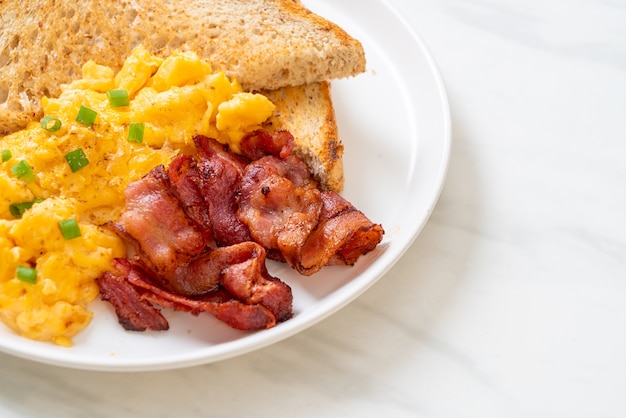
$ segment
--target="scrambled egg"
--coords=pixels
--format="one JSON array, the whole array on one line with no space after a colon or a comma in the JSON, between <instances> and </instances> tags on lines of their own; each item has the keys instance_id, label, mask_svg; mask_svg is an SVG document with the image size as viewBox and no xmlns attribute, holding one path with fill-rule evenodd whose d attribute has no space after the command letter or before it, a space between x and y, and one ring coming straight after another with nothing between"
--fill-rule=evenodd
<instances>
[{"instance_id":1,"label":"scrambled egg","mask_svg":"<svg viewBox=\"0 0 626 418\"><path fill-rule=\"evenodd\" d=\"M17 333L28 338L68 346L72 345L72 337L89 325L92 315L87 306L99 294L95 279L108 269L113 258L125 255L125 247L119 238L106 229L99 226L118 217L124 206L124 190L129 183L140 178L157 165L166 164L180 152L193 152L193 134L202 134L216 138L236 151L245 132L255 128L271 116L274 106L265 96L244 92L236 81L228 79L223 72L213 73L209 65L192 52L178 52L164 59L152 55L141 46L133 51L117 74L110 68L91 61L84 65L82 78L64 86L59 98L44 98L42 102L46 119L32 123L25 129L0 139L2 158L0 165L0 320ZM122 101L118 102L109 97L112 91L122 94ZM77 119L82 107L91 114ZM74 224L69 232L62 226L69 221Z\"/></svg>"}]
</instances>

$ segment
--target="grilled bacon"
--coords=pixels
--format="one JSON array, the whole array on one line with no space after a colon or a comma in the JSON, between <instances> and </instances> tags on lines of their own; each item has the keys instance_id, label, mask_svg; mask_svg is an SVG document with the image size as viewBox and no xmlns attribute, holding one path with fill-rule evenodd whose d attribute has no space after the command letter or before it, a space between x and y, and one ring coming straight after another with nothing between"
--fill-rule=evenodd
<instances>
[{"instance_id":1,"label":"grilled bacon","mask_svg":"<svg viewBox=\"0 0 626 418\"><path fill-rule=\"evenodd\" d=\"M278 131L273 134L263 129L259 129L245 134L241 141L240 146L242 155L253 161L261 158L266 155L271 155L283 158L287 158L291 154L294 147L294 139L292 135L289 131L283 130Z\"/></svg>"},{"instance_id":2,"label":"grilled bacon","mask_svg":"<svg viewBox=\"0 0 626 418\"><path fill-rule=\"evenodd\" d=\"M239 209L239 216L248 227L253 238L265 247L272 258L284 261L301 274L312 275L326 265L353 265L360 256L374 249L382 239L384 231L381 225L375 224L337 193L328 191L320 192L315 186L303 162L293 155L283 159L271 156L266 156L249 164L246 168L242 181L242 196Z\"/></svg>"},{"instance_id":3,"label":"grilled bacon","mask_svg":"<svg viewBox=\"0 0 626 418\"><path fill-rule=\"evenodd\" d=\"M381 240L384 233L382 226L371 222L365 215L340 195L334 192L321 192L322 208L317 228L308 237L302 248L296 269L306 275L319 270L319 265L354 265L360 256L373 250Z\"/></svg>"},{"instance_id":4,"label":"grilled bacon","mask_svg":"<svg viewBox=\"0 0 626 418\"><path fill-rule=\"evenodd\" d=\"M155 271L166 276L170 275L179 264L188 262L205 249L206 241L199 225L188 216L181 205L181 201L162 165L156 167L141 179L130 184L125 191L126 206L118 221L108 224L112 228L132 245L138 257Z\"/></svg>"},{"instance_id":5,"label":"grilled bacon","mask_svg":"<svg viewBox=\"0 0 626 418\"><path fill-rule=\"evenodd\" d=\"M272 156L266 156L249 164L242 180L242 195L239 208L239 216L243 223L247 225L254 240L266 248L271 258L281 261L286 261L294 268L294 264L289 262L292 254L296 253L317 226L322 207L321 192L305 177L294 175L295 183L287 177L293 164L295 174L302 162L294 157L289 158L289 162Z\"/></svg>"},{"instance_id":6,"label":"grilled bacon","mask_svg":"<svg viewBox=\"0 0 626 418\"><path fill-rule=\"evenodd\" d=\"M237 155L226 151L223 145L212 139L199 135L194 137L194 142L198 151L197 173L199 177L197 181L198 186L208 208L215 240L218 246L225 246L247 241L251 241L249 231L237 216L238 198L238 192L242 174L247 162Z\"/></svg>"},{"instance_id":7,"label":"grilled bacon","mask_svg":"<svg viewBox=\"0 0 626 418\"><path fill-rule=\"evenodd\" d=\"M147 330L160 331L169 329L169 325L166 319L156 307L142 297L140 292L128 279L128 275L121 275L108 271L96 280L99 287L101 299L109 302L115 309L119 322L125 329L135 331L143 331Z\"/></svg>"},{"instance_id":8,"label":"grilled bacon","mask_svg":"<svg viewBox=\"0 0 626 418\"><path fill-rule=\"evenodd\" d=\"M201 227L203 234L209 245L215 245L210 216L209 209L199 188L199 174L196 159L190 155L180 154L173 159L168 166L167 170L167 174L178 193L179 199L187 215L197 223Z\"/></svg>"},{"instance_id":9,"label":"grilled bacon","mask_svg":"<svg viewBox=\"0 0 626 418\"><path fill-rule=\"evenodd\" d=\"M235 329L248 330L271 328L279 321L283 321L291 317L291 300L290 289L284 284L273 281L274 286L270 285L259 290L255 289L247 293L247 300L241 300L225 289L220 288L195 296L185 296L165 289L158 284L153 272L148 271L138 260L116 259L114 263L114 273L108 272L98 280L104 300L111 302L114 306L120 323L125 329L134 331L153 330L165 330L169 327L167 321L153 305L188 312L197 315L203 312L208 313ZM268 301L268 308L262 303L250 303L250 299ZM281 302L271 300L271 294ZM239 255L241 250L236 250L232 252ZM237 262L229 268L236 268Z\"/></svg>"},{"instance_id":10,"label":"grilled bacon","mask_svg":"<svg viewBox=\"0 0 626 418\"><path fill-rule=\"evenodd\" d=\"M292 153L293 137L286 130L275 133L259 130L246 135L241 142L243 156L235 155L216 140L199 135L194 138L197 155L178 155L167 168L159 165L143 178L129 185L126 191L126 208L117 222L110 222L109 227L130 244L134 251L132 257L115 260L112 272L105 273L99 280L103 299L113 304L122 325L128 330L167 329L167 322L157 307L176 309L198 314L205 311L238 330L269 328L292 317L292 293L289 285L268 273L266 257L286 263L303 275L311 275L329 264L353 265L361 255L374 249L382 239L384 232L381 225L375 224L337 193L319 190L306 165Z\"/></svg>"}]
</instances>

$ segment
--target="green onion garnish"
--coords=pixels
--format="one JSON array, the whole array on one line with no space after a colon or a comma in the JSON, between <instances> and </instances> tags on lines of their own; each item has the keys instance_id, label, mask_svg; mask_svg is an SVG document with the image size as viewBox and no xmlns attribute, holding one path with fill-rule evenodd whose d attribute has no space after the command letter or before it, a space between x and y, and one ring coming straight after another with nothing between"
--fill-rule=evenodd
<instances>
[{"instance_id":1,"label":"green onion garnish","mask_svg":"<svg viewBox=\"0 0 626 418\"><path fill-rule=\"evenodd\" d=\"M129 105L129 100L128 91L121 89L117 90L111 90L107 91L107 96L111 107L121 107Z\"/></svg>"},{"instance_id":2,"label":"green onion garnish","mask_svg":"<svg viewBox=\"0 0 626 418\"><path fill-rule=\"evenodd\" d=\"M77 222L74 218L71 218L66 220L60 221L58 224L62 234L65 239L68 240L82 236Z\"/></svg>"},{"instance_id":3,"label":"green onion garnish","mask_svg":"<svg viewBox=\"0 0 626 418\"><path fill-rule=\"evenodd\" d=\"M35 179L32 169L25 160L21 160L19 163L11 167L11 171L14 176L26 182L27 184L33 182Z\"/></svg>"},{"instance_id":4,"label":"green onion garnish","mask_svg":"<svg viewBox=\"0 0 626 418\"><path fill-rule=\"evenodd\" d=\"M9 208L10 213L16 218L21 218L21 217L24 213L26 210L31 208L34 202L30 201L32 202L27 202L15 203L10 205Z\"/></svg>"},{"instance_id":5,"label":"green onion garnish","mask_svg":"<svg viewBox=\"0 0 626 418\"><path fill-rule=\"evenodd\" d=\"M90 163L86 156L82 148L78 148L66 154L65 157L72 171L72 172L76 172Z\"/></svg>"},{"instance_id":6,"label":"green onion garnish","mask_svg":"<svg viewBox=\"0 0 626 418\"><path fill-rule=\"evenodd\" d=\"M37 271L36 269L28 267L22 266L18 266L16 271L16 275L18 279L32 284L36 283Z\"/></svg>"},{"instance_id":7,"label":"green onion garnish","mask_svg":"<svg viewBox=\"0 0 626 418\"><path fill-rule=\"evenodd\" d=\"M11 159L12 158L12 154L10 150L2 150L1 153L1 158L2 162L5 162Z\"/></svg>"},{"instance_id":8,"label":"green onion garnish","mask_svg":"<svg viewBox=\"0 0 626 418\"><path fill-rule=\"evenodd\" d=\"M58 131L61 127L61 122L59 119L48 115L43 117L40 121L41 127L45 130L49 132L54 132Z\"/></svg>"},{"instance_id":9,"label":"green onion garnish","mask_svg":"<svg viewBox=\"0 0 626 418\"><path fill-rule=\"evenodd\" d=\"M97 116L97 112L82 105L81 106L77 115L76 121L88 127L90 127L94 122Z\"/></svg>"},{"instance_id":10,"label":"green onion garnish","mask_svg":"<svg viewBox=\"0 0 626 418\"><path fill-rule=\"evenodd\" d=\"M129 126L128 139L129 142L142 143L143 138L144 134L144 129L145 127L143 123L139 122L131 122Z\"/></svg>"},{"instance_id":11,"label":"green onion garnish","mask_svg":"<svg viewBox=\"0 0 626 418\"><path fill-rule=\"evenodd\" d=\"M39 203L43 201L43 199L34 199L33 201L16 203L9 205L9 210L12 215L16 218L21 218L21 217L24 213L24 212L32 207L34 203Z\"/></svg>"}]
</instances>

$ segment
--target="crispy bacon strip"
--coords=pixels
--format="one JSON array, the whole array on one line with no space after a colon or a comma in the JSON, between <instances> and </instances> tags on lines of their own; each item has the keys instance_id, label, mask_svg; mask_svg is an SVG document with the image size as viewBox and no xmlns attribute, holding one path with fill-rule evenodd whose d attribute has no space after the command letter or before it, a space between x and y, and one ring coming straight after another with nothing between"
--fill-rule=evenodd
<instances>
[{"instance_id":1,"label":"crispy bacon strip","mask_svg":"<svg viewBox=\"0 0 626 418\"><path fill-rule=\"evenodd\" d=\"M185 312L189 312L195 315L205 312L210 314L234 329L243 330L251 330L268 329L276 326L276 318L268 309L261 305L248 305L236 299L226 291L222 290L218 290L197 298L190 298L182 296L157 288L145 293L144 297L151 302L163 307Z\"/></svg>"},{"instance_id":2,"label":"crispy bacon strip","mask_svg":"<svg viewBox=\"0 0 626 418\"><path fill-rule=\"evenodd\" d=\"M284 160L270 155L249 163L244 173L241 187L242 193L238 215L247 226L253 239L265 247L271 258L284 261L303 275L310 275L318 271L325 265L336 264L353 265L359 257L375 248L381 240L384 232L381 226L373 223L361 212L335 192L320 192L308 175L308 169L304 175L301 167L304 163L293 155Z\"/></svg>"},{"instance_id":3,"label":"crispy bacon strip","mask_svg":"<svg viewBox=\"0 0 626 418\"><path fill-rule=\"evenodd\" d=\"M198 150L199 160L197 166L199 177L199 188L208 206L209 215L212 223L215 240L218 246L226 246L251 240L248 229L237 216L239 186L246 161L235 155L226 151L223 146L213 139L198 135L193 138Z\"/></svg>"},{"instance_id":4,"label":"crispy bacon strip","mask_svg":"<svg viewBox=\"0 0 626 418\"><path fill-rule=\"evenodd\" d=\"M141 179L130 184L125 191L126 207L117 223L112 223L108 225L123 238L133 245L138 256L154 270L167 276L181 263L186 263L205 249L206 243L202 232L198 224L188 217L181 205L179 197L164 170L164 166L157 166L148 174Z\"/></svg>"},{"instance_id":5,"label":"crispy bacon strip","mask_svg":"<svg viewBox=\"0 0 626 418\"><path fill-rule=\"evenodd\" d=\"M258 304L262 305L271 311L279 322L288 319L292 312L292 295L290 287L286 284L270 275L265 265L266 253L263 247L256 243L249 241L225 247L220 247L211 250L195 259L187 265L182 265L177 269L175 277L169 279L169 283L176 283L175 289L178 294L185 296L200 296L214 290L221 286L236 298L248 304Z\"/></svg>"},{"instance_id":6,"label":"crispy bacon strip","mask_svg":"<svg viewBox=\"0 0 626 418\"><path fill-rule=\"evenodd\" d=\"M284 159L291 155L294 145L294 139L291 133L285 130L280 130L273 134L263 129L259 129L245 134L240 143L240 148L243 155L250 160L256 160L261 158L266 155L273 155Z\"/></svg>"},{"instance_id":7,"label":"crispy bacon strip","mask_svg":"<svg viewBox=\"0 0 626 418\"><path fill-rule=\"evenodd\" d=\"M242 330L248 330L270 328L276 325L276 317L269 309L260 304L247 304L237 299L226 291L218 289L196 298L186 297L166 290L156 285L153 276L139 265L127 259L116 259L115 264L116 269L126 278L127 282L141 298L145 302L151 302L162 307L189 312L195 315L206 312L234 328Z\"/></svg>"},{"instance_id":8,"label":"crispy bacon strip","mask_svg":"<svg viewBox=\"0 0 626 418\"><path fill-rule=\"evenodd\" d=\"M351 203L335 192L323 192L321 196L323 204L318 226L308 238L302 248L297 270L304 274L317 271L319 264L330 265L353 265L360 256L373 250L382 239L384 231L381 225L373 223L360 211L355 208Z\"/></svg>"},{"instance_id":9,"label":"crispy bacon strip","mask_svg":"<svg viewBox=\"0 0 626 418\"><path fill-rule=\"evenodd\" d=\"M147 329L156 331L160 331L169 329L169 325L163 314L150 303L141 297L140 293L127 281L125 276L119 276L110 272L105 272L97 281L100 291L101 299L109 302L115 309L119 322L126 330L137 331L144 331Z\"/></svg>"},{"instance_id":10,"label":"crispy bacon strip","mask_svg":"<svg viewBox=\"0 0 626 418\"><path fill-rule=\"evenodd\" d=\"M215 155L223 159L228 161L235 166L241 174L249 162L250 161L230 151L228 146L217 141L216 139L207 137L202 135L195 135L193 139L198 155L200 159L207 159Z\"/></svg>"},{"instance_id":11,"label":"crispy bacon strip","mask_svg":"<svg viewBox=\"0 0 626 418\"><path fill-rule=\"evenodd\" d=\"M292 314L292 292L290 287L285 283L270 275L265 265L266 255L265 249L257 243L251 242L245 242L240 244L214 250L214 252L228 252L228 261L222 270L221 284L233 295L248 304L259 304L269 309L279 322L289 319Z\"/></svg>"},{"instance_id":12,"label":"crispy bacon strip","mask_svg":"<svg viewBox=\"0 0 626 418\"><path fill-rule=\"evenodd\" d=\"M238 215L241 220L248 228L253 239L267 249L271 258L282 261L288 260L288 254L299 251L299 248L316 226L321 209L320 191L313 187L308 187L309 183L299 176L295 176L296 181L305 187L297 187L291 180L284 176L290 173L288 162L272 156L266 156L248 165L241 183L241 197Z\"/></svg>"},{"instance_id":13,"label":"crispy bacon strip","mask_svg":"<svg viewBox=\"0 0 626 418\"><path fill-rule=\"evenodd\" d=\"M209 210L200 190L200 179L196 161L192 155L180 154L171 161L167 169L167 175L170 179L176 190L180 201L185 211L202 229L203 235L209 246L215 246Z\"/></svg>"}]
</instances>

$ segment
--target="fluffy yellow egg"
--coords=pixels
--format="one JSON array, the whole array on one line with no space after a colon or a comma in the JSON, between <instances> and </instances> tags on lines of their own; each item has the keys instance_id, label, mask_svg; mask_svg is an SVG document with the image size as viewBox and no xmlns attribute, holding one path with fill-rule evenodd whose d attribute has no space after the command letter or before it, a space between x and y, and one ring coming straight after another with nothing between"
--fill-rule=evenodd
<instances>
[{"instance_id":1,"label":"fluffy yellow egg","mask_svg":"<svg viewBox=\"0 0 626 418\"><path fill-rule=\"evenodd\" d=\"M244 132L249 126L258 125L270 117L275 109L275 106L268 100L264 96L245 92L234 94L232 98L221 103L218 107L218 112L216 116L216 126L218 130L226 132L229 136L229 141L231 149L235 152L240 153L239 144L244 134Z\"/></svg>"},{"instance_id":2,"label":"fluffy yellow egg","mask_svg":"<svg viewBox=\"0 0 626 418\"><path fill-rule=\"evenodd\" d=\"M142 177L159 164L167 165L179 152L193 152L193 135L200 134L213 137L237 150L245 132L256 128L272 114L275 106L263 95L243 92L236 80L231 80L222 73L213 73L209 65L192 52L177 52L163 59L152 55L141 46L133 51L117 74L110 68L91 61L83 65L82 78L64 86L59 97L41 99L48 121L30 123L26 129L0 138L0 147L3 157L0 167L0 320L23 337L69 346L74 336L88 325L92 316L87 307L99 293L95 279L110 267L113 258L125 255L125 247L119 238L101 225L118 217L124 206L124 191L129 183ZM59 224L69 220L74 222L79 235L68 239ZM110 98L112 89L121 95L122 103ZM29 272L34 277L21 277L17 270ZM84 118L82 111L92 115Z\"/></svg>"}]
</instances>

